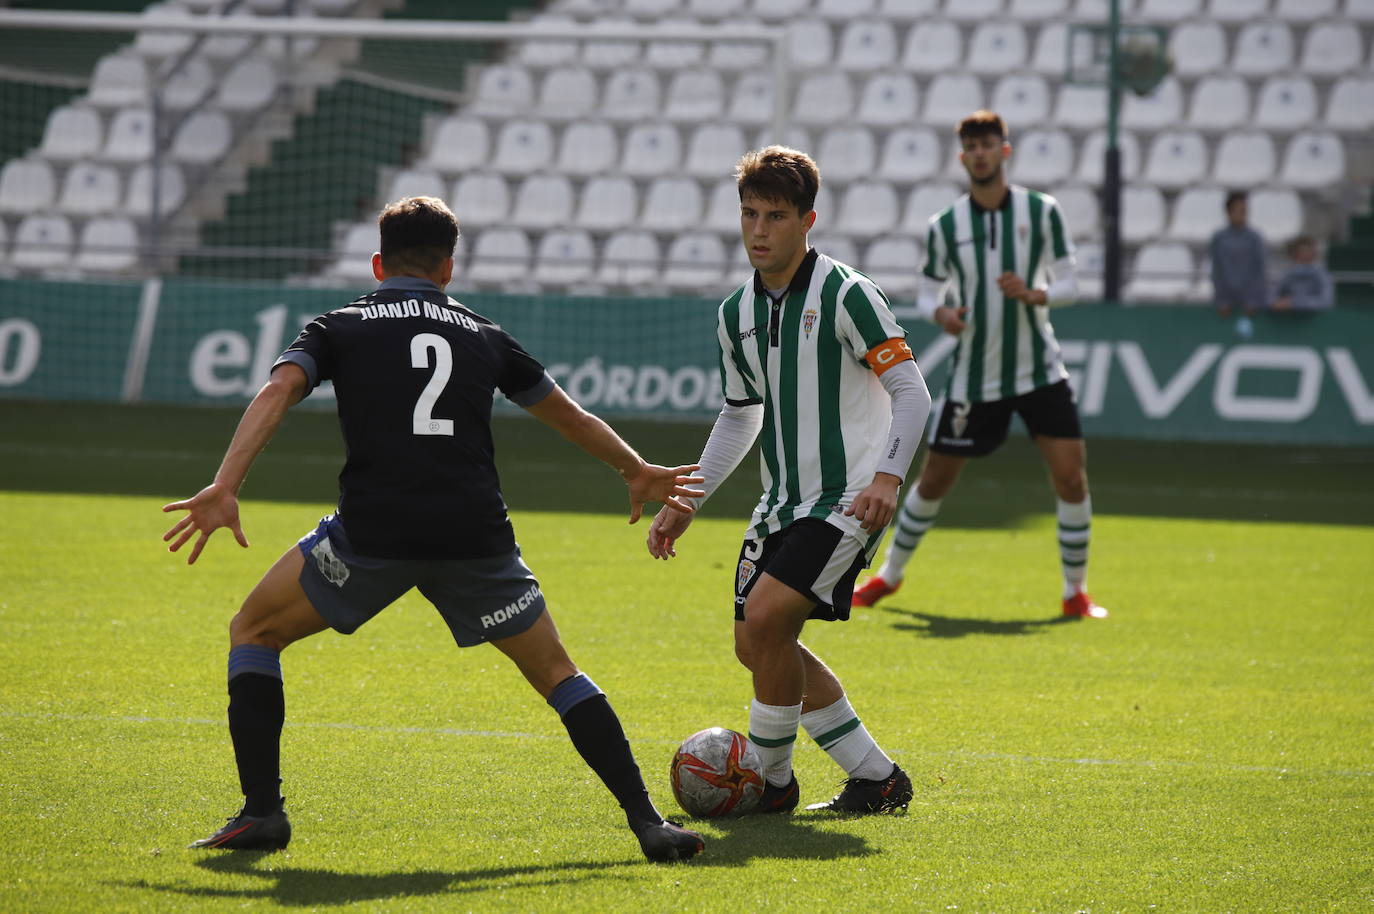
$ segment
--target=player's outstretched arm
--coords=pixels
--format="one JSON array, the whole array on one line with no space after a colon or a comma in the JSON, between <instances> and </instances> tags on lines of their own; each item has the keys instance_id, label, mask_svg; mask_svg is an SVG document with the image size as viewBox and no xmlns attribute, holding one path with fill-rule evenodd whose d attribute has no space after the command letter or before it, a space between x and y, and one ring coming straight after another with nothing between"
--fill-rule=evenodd
<instances>
[{"instance_id":1,"label":"player's outstretched arm","mask_svg":"<svg viewBox=\"0 0 1374 914\"><path fill-rule=\"evenodd\" d=\"M199 535L188 557L188 564L194 564L212 533L222 527L230 529L239 544L246 548L249 544L240 524L237 494L255 458L271 439L287 410L305 395L308 382L304 371L293 363L278 365L245 411L213 482L191 498L167 504L161 509L167 513L179 511L189 512L168 530L163 539L170 542L169 551L176 552L194 536Z\"/></svg>"}]
</instances>

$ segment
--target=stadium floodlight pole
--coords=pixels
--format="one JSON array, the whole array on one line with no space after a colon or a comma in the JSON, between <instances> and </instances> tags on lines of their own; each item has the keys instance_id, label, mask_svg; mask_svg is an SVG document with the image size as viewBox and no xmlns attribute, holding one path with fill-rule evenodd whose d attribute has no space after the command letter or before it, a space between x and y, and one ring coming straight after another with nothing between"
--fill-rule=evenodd
<instances>
[{"instance_id":1,"label":"stadium floodlight pole","mask_svg":"<svg viewBox=\"0 0 1374 914\"><path fill-rule=\"evenodd\" d=\"M1121 157L1118 142L1119 115L1122 91L1120 67L1120 0L1110 0L1107 35L1108 49L1107 87L1108 99L1107 140L1105 154L1102 199L1102 218L1104 233L1103 291L1105 300L1113 304L1120 304L1122 264L1121 239Z\"/></svg>"}]
</instances>

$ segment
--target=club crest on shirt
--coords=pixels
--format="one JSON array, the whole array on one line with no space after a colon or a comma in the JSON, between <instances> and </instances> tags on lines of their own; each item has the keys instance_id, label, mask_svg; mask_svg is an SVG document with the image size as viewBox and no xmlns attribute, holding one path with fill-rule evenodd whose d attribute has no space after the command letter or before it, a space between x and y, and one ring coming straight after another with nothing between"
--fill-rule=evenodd
<instances>
[{"instance_id":1,"label":"club crest on shirt","mask_svg":"<svg viewBox=\"0 0 1374 914\"><path fill-rule=\"evenodd\" d=\"M953 415L951 419L951 428L956 438L963 438L969 422L968 415L970 411L970 404L961 402L955 402L953 410Z\"/></svg>"},{"instance_id":2,"label":"club crest on shirt","mask_svg":"<svg viewBox=\"0 0 1374 914\"><path fill-rule=\"evenodd\" d=\"M738 563L737 576L736 592L741 594L756 572L756 564L751 560L747 559L743 559Z\"/></svg>"},{"instance_id":3,"label":"club crest on shirt","mask_svg":"<svg viewBox=\"0 0 1374 914\"><path fill-rule=\"evenodd\" d=\"M803 328L805 336L809 339L809 335L813 330L818 317L818 313L815 309L807 308L803 314Z\"/></svg>"},{"instance_id":4,"label":"club crest on shirt","mask_svg":"<svg viewBox=\"0 0 1374 914\"><path fill-rule=\"evenodd\" d=\"M1017 227L1017 233L1019 238L1023 241L1028 237L1029 231L1029 226L1023 223Z\"/></svg>"}]
</instances>

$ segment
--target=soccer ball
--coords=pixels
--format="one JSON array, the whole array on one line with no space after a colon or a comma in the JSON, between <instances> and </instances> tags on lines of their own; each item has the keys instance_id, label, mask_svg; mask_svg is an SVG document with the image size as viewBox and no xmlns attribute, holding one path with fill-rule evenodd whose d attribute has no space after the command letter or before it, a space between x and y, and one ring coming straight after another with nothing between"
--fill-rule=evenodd
<instances>
[{"instance_id":1,"label":"soccer ball","mask_svg":"<svg viewBox=\"0 0 1374 914\"><path fill-rule=\"evenodd\" d=\"M757 806L765 785L762 764L757 752L743 734L719 726L697 732L683 741L673 758L670 773L673 792L683 810L694 817L713 818L746 814Z\"/></svg>"}]
</instances>

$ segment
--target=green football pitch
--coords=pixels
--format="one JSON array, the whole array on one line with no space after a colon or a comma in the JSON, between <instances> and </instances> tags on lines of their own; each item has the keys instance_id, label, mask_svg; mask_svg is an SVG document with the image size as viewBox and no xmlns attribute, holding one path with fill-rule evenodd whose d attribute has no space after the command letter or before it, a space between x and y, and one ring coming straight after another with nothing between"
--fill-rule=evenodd
<instances>
[{"instance_id":1,"label":"green football pitch","mask_svg":"<svg viewBox=\"0 0 1374 914\"><path fill-rule=\"evenodd\" d=\"M296 834L279 854L192 852L184 845L216 828L239 803L224 715L226 623L260 573L331 507L340 447L331 415L293 414L244 487L247 551L220 532L194 568L164 550L162 503L192 494L211 476L238 414L219 410L0 403L0 911L654 911L1265 912L1374 911L1374 451L1090 441L1095 512L1090 588L1112 614L1103 622L1061 622L1053 505L1034 451L1021 440L969 471L915 559L902 592L844 624L811 624L803 638L838 671L868 728L913 777L916 795L907 815L845 820L814 815L699 823L707 853L684 866L645 865L612 800L575 754L555 716L491 647L457 651L440 619L413 593L350 638L324 633L285 651L284 787ZM707 507L666 565L644 554L645 525L627 527L616 476L530 420L498 423L503 483L526 558L540 578L571 654L614 701L659 806L675 812L666 770L676 742L707 725L746 729L750 682L732 657L729 618L734 556L758 480L752 459ZM652 461L689 462L706 434L700 427L625 422L621 431ZM829 798L842 774L816 746L799 742L796 763L804 803Z\"/></svg>"}]
</instances>

